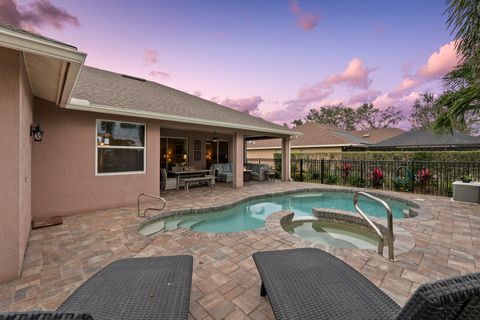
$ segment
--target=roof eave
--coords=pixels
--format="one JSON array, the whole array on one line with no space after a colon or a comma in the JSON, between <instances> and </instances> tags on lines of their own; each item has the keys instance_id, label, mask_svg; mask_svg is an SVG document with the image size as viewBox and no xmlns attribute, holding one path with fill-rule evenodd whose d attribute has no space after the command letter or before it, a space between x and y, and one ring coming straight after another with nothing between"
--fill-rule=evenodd
<instances>
[{"instance_id":1,"label":"roof eave","mask_svg":"<svg viewBox=\"0 0 480 320\"><path fill-rule=\"evenodd\" d=\"M222 121L216 121L180 116L168 114L121 108L95 104L90 103L89 100L79 99L72 97L66 107L68 109L93 112L119 115L143 118L168 121L184 123L192 123L209 126L232 128L242 130L255 131L274 134L293 136L302 135L302 133L289 130L285 130L269 128L265 128L254 126L221 122Z\"/></svg>"}]
</instances>

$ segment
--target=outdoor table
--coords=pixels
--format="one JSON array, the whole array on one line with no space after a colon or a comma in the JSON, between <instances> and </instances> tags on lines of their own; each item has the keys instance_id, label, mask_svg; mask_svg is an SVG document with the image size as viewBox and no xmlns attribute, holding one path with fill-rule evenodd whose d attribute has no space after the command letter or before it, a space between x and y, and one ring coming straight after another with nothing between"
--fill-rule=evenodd
<instances>
[{"instance_id":1,"label":"outdoor table","mask_svg":"<svg viewBox=\"0 0 480 320\"><path fill-rule=\"evenodd\" d=\"M182 177L186 177L191 176L189 177L206 175L211 171L207 169L203 169L205 170L192 170L174 171L170 171L168 172L176 176L177 181L176 184L176 190L179 190L180 180Z\"/></svg>"},{"instance_id":2,"label":"outdoor table","mask_svg":"<svg viewBox=\"0 0 480 320\"><path fill-rule=\"evenodd\" d=\"M244 169L243 172L243 179L246 183L247 182L251 180L251 174L252 170L250 170Z\"/></svg>"}]
</instances>

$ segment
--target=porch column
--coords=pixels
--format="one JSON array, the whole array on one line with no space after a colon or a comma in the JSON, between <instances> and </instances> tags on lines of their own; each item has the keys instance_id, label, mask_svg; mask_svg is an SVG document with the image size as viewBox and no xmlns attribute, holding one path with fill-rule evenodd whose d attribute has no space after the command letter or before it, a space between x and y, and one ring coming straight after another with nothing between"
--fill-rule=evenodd
<instances>
[{"instance_id":1,"label":"porch column","mask_svg":"<svg viewBox=\"0 0 480 320\"><path fill-rule=\"evenodd\" d=\"M234 172L233 177L233 188L242 188L244 185L243 179L244 157L244 136L236 132L233 136L233 168Z\"/></svg>"},{"instance_id":2,"label":"porch column","mask_svg":"<svg viewBox=\"0 0 480 320\"><path fill-rule=\"evenodd\" d=\"M290 151L290 137L285 137L283 138L282 139L282 181L290 181L291 168Z\"/></svg>"}]
</instances>

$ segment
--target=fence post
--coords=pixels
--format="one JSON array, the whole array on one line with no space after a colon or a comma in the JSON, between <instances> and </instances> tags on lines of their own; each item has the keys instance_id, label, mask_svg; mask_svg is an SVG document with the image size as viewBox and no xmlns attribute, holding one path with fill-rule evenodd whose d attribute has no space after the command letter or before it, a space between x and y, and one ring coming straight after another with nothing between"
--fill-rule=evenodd
<instances>
[{"instance_id":1,"label":"fence post","mask_svg":"<svg viewBox=\"0 0 480 320\"><path fill-rule=\"evenodd\" d=\"M415 184L415 180L414 165L414 160L412 160L411 163L411 189L412 191L410 192L414 193Z\"/></svg>"},{"instance_id":2,"label":"fence post","mask_svg":"<svg viewBox=\"0 0 480 320\"><path fill-rule=\"evenodd\" d=\"M364 177L364 171L363 160L360 160L360 175L363 180ZM367 181L367 179L364 180Z\"/></svg>"},{"instance_id":3,"label":"fence post","mask_svg":"<svg viewBox=\"0 0 480 320\"><path fill-rule=\"evenodd\" d=\"M322 185L324 182L324 159L321 159L320 178Z\"/></svg>"},{"instance_id":4,"label":"fence post","mask_svg":"<svg viewBox=\"0 0 480 320\"><path fill-rule=\"evenodd\" d=\"M300 161L300 181L304 182L303 181L303 158L301 158Z\"/></svg>"}]
</instances>

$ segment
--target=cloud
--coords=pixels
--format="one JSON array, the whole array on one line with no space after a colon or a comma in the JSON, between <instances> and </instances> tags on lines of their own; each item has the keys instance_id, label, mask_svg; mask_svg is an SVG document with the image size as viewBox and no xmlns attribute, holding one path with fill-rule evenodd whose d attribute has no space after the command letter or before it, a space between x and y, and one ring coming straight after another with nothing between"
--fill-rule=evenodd
<instances>
[{"instance_id":1,"label":"cloud","mask_svg":"<svg viewBox=\"0 0 480 320\"><path fill-rule=\"evenodd\" d=\"M153 70L149 72L148 75L149 76L152 78L166 80L166 79L170 79L170 74L157 70Z\"/></svg>"},{"instance_id":2,"label":"cloud","mask_svg":"<svg viewBox=\"0 0 480 320\"><path fill-rule=\"evenodd\" d=\"M148 48L144 50L144 54L143 59L145 65L150 65L155 64L158 62L159 58L158 52L154 49L150 49Z\"/></svg>"},{"instance_id":3,"label":"cloud","mask_svg":"<svg viewBox=\"0 0 480 320\"><path fill-rule=\"evenodd\" d=\"M330 85L344 84L350 87L356 88L367 89L372 81L368 78L370 73L376 69L370 69L365 67L363 61L357 58L353 58L349 63L346 69L342 73L333 75L329 77L325 82Z\"/></svg>"},{"instance_id":4,"label":"cloud","mask_svg":"<svg viewBox=\"0 0 480 320\"><path fill-rule=\"evenodd\" d=\"M351 95L349 99L347 100L346 104L349 105L357 105L374 101L381 93L381 91L372 89L368 89Z\"/></svg>"},{"instance_id":5,"label":"cloud","mask_svg":"<svg viewBox=\"0 0 480 320\"><path fill-rule=\"evenodd\" d=\"M250 97L233 99L228 97L222 100L217 97L212 98L212 100L220 104L242 112L255 113L259 112L259 105L265 100L260 96L252 96Z\"/></svg>"},{"instance_id":6,"label":"cloud","mask_svg":"<svg viewBox=\"0 0 480 320\"><path fill-rule=\"evenodd\" d=\"M404 96L416 90L418 87L427 82L440 79L454 68L460 61L461 57L456 54L455 47L455 42L452 41L440 47L437 51L432 53L427 60L426 64L420 67L412 76L409 71L411 64L402 66L404 73L404 78L401 83L394 88L389 94L392 97L396 98Z\"/></svg>"},{"instance_id":7,"label":"cloud","mask_svg":"<svg viewBox=\"0 0 480 320\"><path fill-rule=\"evenodd\" d=\"M370 96L380 94L376 91L368 91L371 81L369 77L371 72L376 69L366 67L361 59L357 58L353 58L348 64L345 70L337 74L330 75L324 80L312 85L302 87L299 91L297 98L287 101L284 105L285 109L281 113L271 112L265 115L269 120L278 121L281 119L298 118L304 117L311 103L325 102L328 97L335 92L335 87L343 85L350 88L367 90Z\"/></svg>"},{"instance_id":8,"label":"cloud","mask_svg":"<svg viewBox=\"0 0 480 320\"><path fill-rule=\"evenodd\" d=\"M63 30L68 25L79 27L80 25L78 18L69 13L63 8L58 7L54 5L48 0L36 0L25 6L21 6L17 4L16 0L2 0L0 3L0 21L15 27L34 32L36 32L38 27L48 26L58 30Z\"/></svg>"},{"instance_id":9,"label":"cloud","mask_svg":"<svg viewBox=\"0 0 480 320\"><path fill-rule=\"evenodd\" d=\"M194 95L200 97L202 96L202 92L198 90L195 90L191 93Z\"/></svg>"},{"instance_id":10,"label":"cloud","mask_svg":"<svg viewBox=\"0 0 480 320\"><path fill-rule=\"evenodd\" d=\"M310 31L316 27L320 19L320 16L318 16L302 9L300 7L297 0L289 0L289 4L291 12L296 16L297 20L297 25L302 29L306 31Z\"/></svg>"},{"instance_id":11,"label":"cloud","mask_svg":"<svg viewBox=\"0 0 480 320\"><path fill-rule=\"evenodd\" d=\"M427 63L418 71L418 75L427 80L434 80L442 77L449 72L460 62L460 56L458 56L455 49L455 44L453 40L439 48L437 52L432 53L428 59Z\"/></svg>"}]
</instances>

